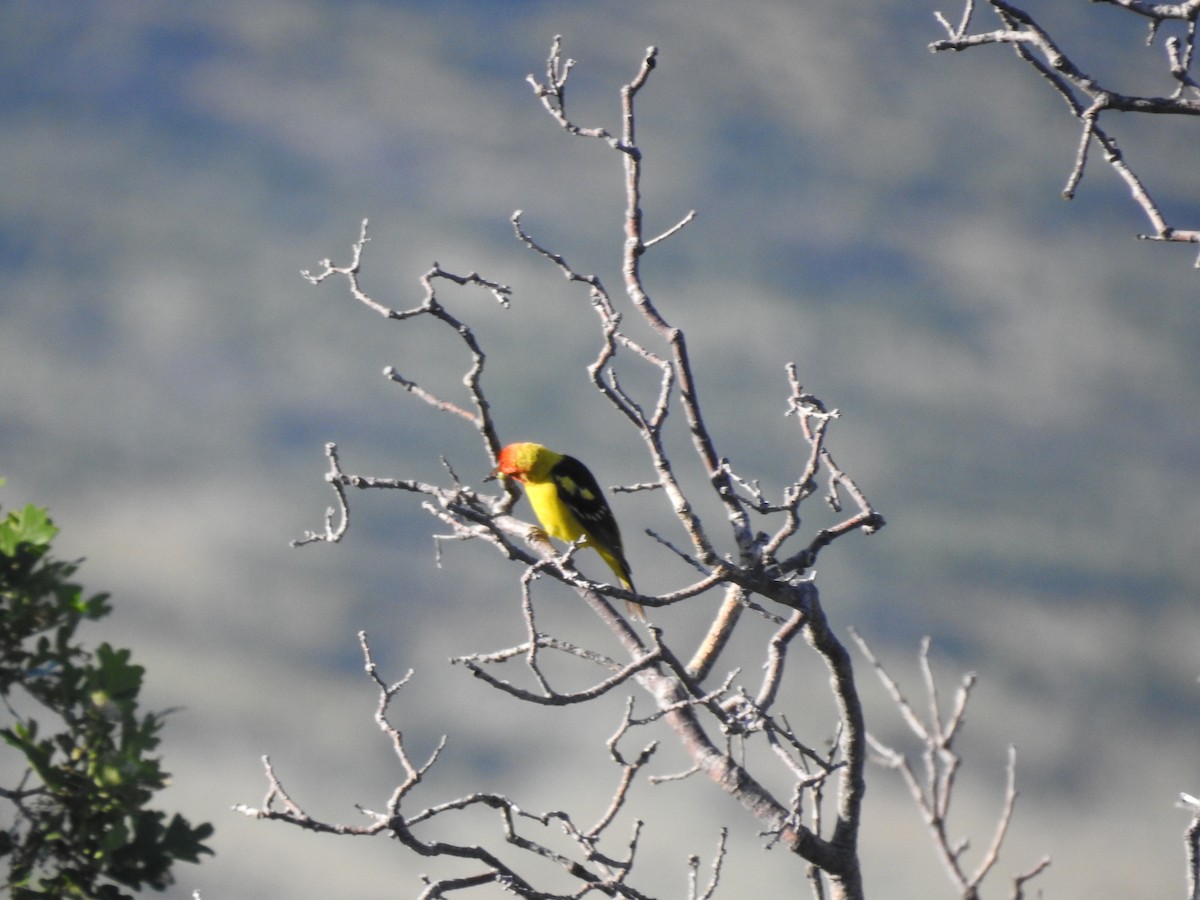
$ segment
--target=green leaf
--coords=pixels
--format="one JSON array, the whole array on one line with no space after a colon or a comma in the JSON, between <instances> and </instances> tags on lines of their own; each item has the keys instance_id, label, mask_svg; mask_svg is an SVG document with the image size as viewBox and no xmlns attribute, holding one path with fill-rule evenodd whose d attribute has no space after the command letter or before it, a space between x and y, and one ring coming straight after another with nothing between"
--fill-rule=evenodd
<instances>
[{"instance_id":1,"label":"green leaf","mask_svg":"<svg viewBox=\"0 0 1200 900\"><path fill-rule=\"evenodd\" d=\"M0 525L0 554L7 556L15 555L18 545L25 544L38 548L47 548L59 531L49 518L47 510L30 504L22 510L10 512Z\"/></svg>"}]
</instances>

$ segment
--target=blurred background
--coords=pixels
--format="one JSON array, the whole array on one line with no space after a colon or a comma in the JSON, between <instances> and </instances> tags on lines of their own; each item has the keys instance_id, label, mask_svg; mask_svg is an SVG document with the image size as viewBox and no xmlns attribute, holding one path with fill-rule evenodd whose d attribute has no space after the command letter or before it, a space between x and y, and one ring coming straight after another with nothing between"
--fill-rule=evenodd
<instances>
[{"instance_id":1,"label":"blurred background","mask_svg":"<svg viewBox=\"0 0 1200 900\"><path fill-rule=\"evenodd\" d=\"M919 704L918 645L929 634L945 698L966 671L977 672L952 829L981 854L1001 806L1007 745L1018 747L1018 810L988 896L1048 853L1054 864L1035 884L1048 897L1184 896L1181 790L1199 791L1200 280L1192 247L1136 242L1147 223L1097 153L1075 202L1060 200L1079 137L1062 101L1005 47L933 56L936 4L625 3L217 1L200 4L7 2L0 9L0 240L1 504L46 504L62 530L57 555L84 558L82 584L114 593L115 614L85 634L131 648L148 670L147 707L171 708L162 751L174 781L158 805L216 825L213 860L179 869L170 897L415 896L437 868L387 840L320 837L232 812L264 796L263 754L311 816L362 825L356 805L381 810L402 773L378 729L355 632L368 630L385 678L416 672L392 710L419 760L446 734L450 743L413 810L474 790L503 790L527 810L569 808L583 827L600 817L618 775L601 743L618 724L623 697L559 716L494 695L447 658L522 641L517 569L482 545L433 544L439 526L410 495L356 492L346 542L290 549L330 505L322 444L337 441L348 473L445 481L440 455L467 481L491 468L474 433L381 377L387 365L452 400L462 400L463 347L433 321L388 322L350 298L343 281L312 288L298 273L347 260L363 219L371 220L362 284L385 306L415 307L431 263L510 284L509 311L480 289L441 289L443 303L474 327L489 357L485 381L504 440L535 439L586 459L606 486L652 479L638 440L586 381L600 341L586 294L514 240L508 218L519 208L533 237L604 282L643 336L620 291L622 164L602 143L569 137L541 109L524 77L542 73L554 34L577 62L567 104L576 123L619 131L619 94L652 43L661 55L638 106L647 235L661 232L695 208L697 221L645 257L645 282L663 315L687 332L712 433L739 472L778 492L806 455L786 411L785 363L794 360L804 386L840 412L828 445L889 523L879 534L841 539L820 557L818 584L835 628L856 627ZM635 789L647 823L637 885L656 897L685 896L688 854L712 858L720 822L732 829L722 896L793 896L803 869L780 850L763 853L757 824L710 785L691 780ZM897 774L871 768L863 840L867 895L903 899L954 895ZM1025 5L1089 73L1147 93L1171 93L1161 40L1147 48L1144 22L1105 5L1037 1ZM1196 123L1111 117L1106 123L1169 216L1184 228L1200 223ZM660 497L639 493L614 499L640 588L665 592L692 575L642 530L671 528ZM789 672L793 724L816 746L833 735L825 672L799 645ZM545 630L609 653L617 649L570 594L541 581L536 590ZM856 656L871 730L905 750L913 748L864 660ZM719 598L706 597L655 616L681 648L699 633ZM725 663L753 691L767 628L750 622ZM701 512L729 549L678 418L675 449ZM653 767L659 775L687 768L668 740ZM491 818L470 816L451 835L498 831ZM628 815L615 826L613 853L632 829ZM567 667L563 683L582 685L591 674ZM831 521L812 502L808 529Z\"/></svg>"}]
</instances>

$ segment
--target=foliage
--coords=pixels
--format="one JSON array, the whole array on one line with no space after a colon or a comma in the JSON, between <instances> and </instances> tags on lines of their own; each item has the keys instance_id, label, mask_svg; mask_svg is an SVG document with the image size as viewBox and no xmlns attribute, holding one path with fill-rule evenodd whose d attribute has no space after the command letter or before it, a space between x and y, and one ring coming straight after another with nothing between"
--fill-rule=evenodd
<instances>
[{"instance_id":1,"label":"foliage","mask_svg":"<svg viewBox=\"0 0 1200 900\"><path fill-rule=\"evenodd\" d=\"M93 651L77 643L76 632L82 621L99 619L111 612L106 593L88 596L73 579L78 564L52 558L49 548L58 530L43 509L31 505L8 514L0 526L0 689L10 716L0 735L23 759L19 784L0 787L0 797L11 804L12 816L0 833L0 856L8 859L7 887L14 898L53 897L93 897L108 900L131 896L117 887L162 889L172 882L171 867L176 860L198 862L201 854L213 852L202 843L214 830L206 823L194 827L177 814L170 818L147 805L169 779L152 752L158 747L162 716L137 712L144 668L130 663L131 651L102 644ZM37 719L23 709L40 707Z\"/></svg>"}]
</instances>

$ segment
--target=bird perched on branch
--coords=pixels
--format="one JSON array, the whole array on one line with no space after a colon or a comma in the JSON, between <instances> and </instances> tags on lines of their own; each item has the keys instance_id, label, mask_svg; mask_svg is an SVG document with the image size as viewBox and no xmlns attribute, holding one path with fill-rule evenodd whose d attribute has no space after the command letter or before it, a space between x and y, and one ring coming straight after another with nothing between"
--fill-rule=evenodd
<instances>
[{"instance_id":1,"label":"bird perched on branch","mask_svg":"<svg viewBox=\"0 0 1200 900\"><path fill-rule=\"evenodd\" d=\"M502 449L493 477L509 477L521 483L542 528L552 537L569 542L585 539L582 545L594 548L627 590L634 591L629 565L625 559L618 525L597 481L585 465L573 457L556 452L536 443L513 443ZM644 610L640 604L627 600L628 612L635 618L645 622Z\"/></svg>"}]
</instances>

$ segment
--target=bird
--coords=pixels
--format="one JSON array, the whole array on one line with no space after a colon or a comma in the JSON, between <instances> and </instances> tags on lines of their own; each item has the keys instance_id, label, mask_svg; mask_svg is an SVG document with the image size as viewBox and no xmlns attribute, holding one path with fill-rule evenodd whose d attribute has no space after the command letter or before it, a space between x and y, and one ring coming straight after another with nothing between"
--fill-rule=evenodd
<instances>
[{"instance_id":1,"label":"bird","mask_svg":"<svg viewBox=\"0 0 1200 900\"><path fill-rule=\"evenodd\" d=\"M600 486L588 468L577 459L532 442L520 442L507 445L501 451L491 477L511 478L522 485L540 525L547 535L569 543L584 538L581 546L592 547L608 565L625 589L635 593L628 562L625 557L618 525ZM641 621L646 621L643 606L632 601L627 601L628 614Z\"/></svg>"}]
</instances>

